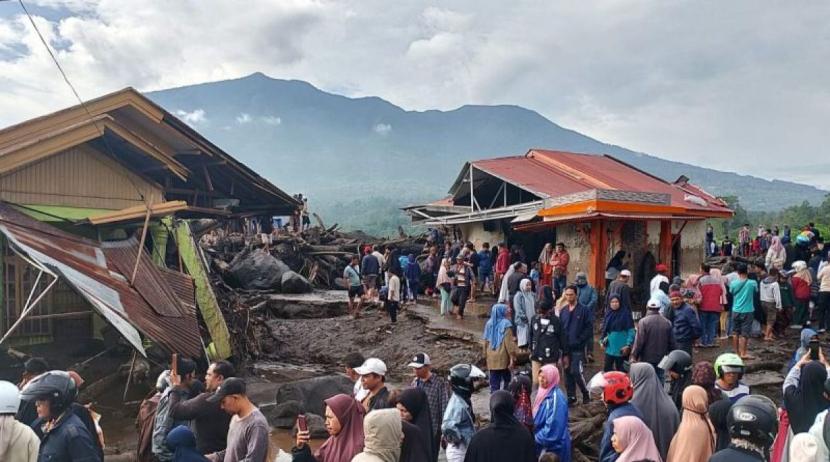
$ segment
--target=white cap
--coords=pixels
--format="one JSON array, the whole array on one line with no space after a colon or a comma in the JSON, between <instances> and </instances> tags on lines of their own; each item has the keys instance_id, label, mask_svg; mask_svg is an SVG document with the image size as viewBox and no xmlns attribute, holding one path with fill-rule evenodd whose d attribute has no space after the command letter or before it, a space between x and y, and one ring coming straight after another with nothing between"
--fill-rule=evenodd
<instances>
[{"instance_id":1,"label":"white cap","mask_svg":"<svg viewBox=\"0 0 830 462\"><path fill-rule=\"evenodd\" d=\"M659 309L661 306L660 302L656 299L652 299L654 298L648 300L647 304L647 308L652 309Z\"/></svg>"},{"instance_id":2,"label":"white cap","mask_svg":"<svg viewBox=\"0 0 830 462\"><path fill-rule=\"evenodd\" d=\"M357 374L363 376L363 375L374 374L385 376L387 372L387 367L383 361L377 358L369 358L359 367L354 369Z\"/></svg>"},{"instance_id":3,"label":"white cap","mask_svg":"<svg viewBox=\"0 0 830 462\"><path fill-rule=\"evenodd\" d=\"M431 364L430 359L427 353L419 353L414 356L412 360L408 365L408 367L413 368L420 368Z\"/></svg>"},{"instance_id":4,"label":"white cap","mask_svg":"<svg viewBox=\"0 0 830 462\"><path fill-rule=\"evenodd\" d=\"M625 269L620 272L621 277L622 276L627 277L631 277L631 272L627 269Z\"/></svg>"}]
</instances>

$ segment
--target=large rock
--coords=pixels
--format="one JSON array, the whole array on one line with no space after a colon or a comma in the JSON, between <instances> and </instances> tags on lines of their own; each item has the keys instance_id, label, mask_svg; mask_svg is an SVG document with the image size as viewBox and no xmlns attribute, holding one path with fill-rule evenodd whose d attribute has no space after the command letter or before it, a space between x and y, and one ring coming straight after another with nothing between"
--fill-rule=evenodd
<instances>
[{"instance_id":1,"label":"large rock","mask_svg":"<svg viewBox=\"0 0 830 462\"><path fill-rule=\"evenodd\" d=\"M337 394L352 394L354 385L346 376L336 375L331 376L312 378L283 384L276 390L276 399L277 407L292 401L299 403L299 409L308 414L325 415L325 405L323 401Z\"/></svg>"},{"instance_id":2,"label":"large rock","mask_svg":"<svg viewBox=\"0 0 830 462\"><path fill-rule=\"evenodd\" d=\"M310 293L313 289L311 283L303 276L293 271L287 271L282 274L281 281L281 293L293 294Z\"/></svg>"},{"instance_id":3,"label":"large rock","mask_svg":"<svg viewBox=\"0 0 830 462\"><path fill-rule=\"evenodd\" d=\"M284 274L291 271L289 267L263 249L257 249L239 254L230 262L229 273L232 284L244 289L267 290L280 290Z\"/></svg>"}]
</instances>

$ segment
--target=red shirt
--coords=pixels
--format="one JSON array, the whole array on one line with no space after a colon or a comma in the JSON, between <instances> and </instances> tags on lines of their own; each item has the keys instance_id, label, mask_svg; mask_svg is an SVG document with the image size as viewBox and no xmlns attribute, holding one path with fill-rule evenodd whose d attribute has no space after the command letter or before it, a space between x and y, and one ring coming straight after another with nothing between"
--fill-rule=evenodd
<instances>
[{"instance_id":1,"label":"red shirt","mask_svg":"<svg viewBox=\"0 0 830 462\"><path fill-rule=\"evenodd\" d=\"M505 247L499 250L496 262L495 268L496 274L505 274L509 268L510 262L510 256L509 252Z\"/></svg>"},{"instance_id":2,"label":"red shirt","mask_svg":"<svg viewBox=\"0 0 830 462\"><path fill-rule=\"evenodd\" d=\"M793 289L793 293L794 297L798 300L809 300L811 295L810 290L810 285L803 279L797 276L793 276L791 279L791 285Z\"/></svg>"},{"instance_id":3,"label":"red shirt","mask_svg":"<svg viewBox=\"0 0 830 462\"><path fill-rule=\"evenodd\" d=\"M559 269L562 276L567 275L567 267L569 263L569 255L567 251L561 252L555 252L551 259L551 264L555 269Z\"/></svg>"}]
</instances>

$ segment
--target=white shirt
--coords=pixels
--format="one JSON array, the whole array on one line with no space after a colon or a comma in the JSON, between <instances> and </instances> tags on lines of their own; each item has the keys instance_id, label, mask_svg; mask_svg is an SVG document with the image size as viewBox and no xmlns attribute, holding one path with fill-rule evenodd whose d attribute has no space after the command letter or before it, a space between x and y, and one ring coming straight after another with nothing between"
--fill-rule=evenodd
<instances>
[{"instance_id":1,"label":"white shirt","mask_svg":"<svg viewBox=\"0 0 830 462\"><path fill-rule=\"evenodd\" d=\"M393 275L389 278L388 289L388 300L390 301L399 302L401 294L400 293L400 279L397 275Z\"/></svg>"},{"instance_id":2,"label":"white shirt","mask_svg":"<svg viewBox=\"0 0 830 462\"><path fill-rule=\"evenodd\" d=\"M661 282L669 283L668 277L661 274L657 274L651 279L650 284L650 296L652 296L658 289L659 291L659 286Z\"/></svg>"},{"instance_id":3,"label":"white shirt","mask_svg":"<svg viewBox=\"0 0 830 462\"><path fill-rule=\"evenodd\" d=\"M360 377L355 383L353 391L353 396L358 402L362 402L369 393L369 390L363 388Z\"/></svg>"},{"instance_id":4,"label":"white shirt","mask_svg":"<svg viewBox=\"0 0 830 462\"><path fill-rule=\"evenodd\" d=\"M376 250L372 252L372 254L377 260L378 261L380 270L383 271L383 267L385 263L385 259L383 255L378 251Z\"/></svg>"},{"instance_id":5,"label":"white shirt","mask_svg":"<svg viewBox=\"0 0 830 462\"><path fill-rule=\"evenodd\" d=\"M821 268L817 275L817 278L820 282L820 292L830 292L830 265L826 264Z\"/></svg>"}]
</instances>

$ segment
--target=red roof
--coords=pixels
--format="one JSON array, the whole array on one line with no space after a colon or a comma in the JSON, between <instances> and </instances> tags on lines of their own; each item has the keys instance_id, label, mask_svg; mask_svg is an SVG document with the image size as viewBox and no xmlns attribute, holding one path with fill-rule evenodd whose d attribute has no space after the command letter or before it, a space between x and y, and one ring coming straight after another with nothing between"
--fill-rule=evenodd
<instances>
[{"instance_id":1,"label":"red roof","mask_svg":"<svg viewBox=\"0 0 830 462\"><path fill-rule=\"evenodd\" d=\"M671 198L671 206L700 211L731 212L723 202L699 188L689 183L682 186L674 185L640 170L608 155L597 155L533 149L524 155L482 160L471 162L474 167L522 188L543 198L553 198L595 189L668 194Z\"/></svg>"}]
</instances>

